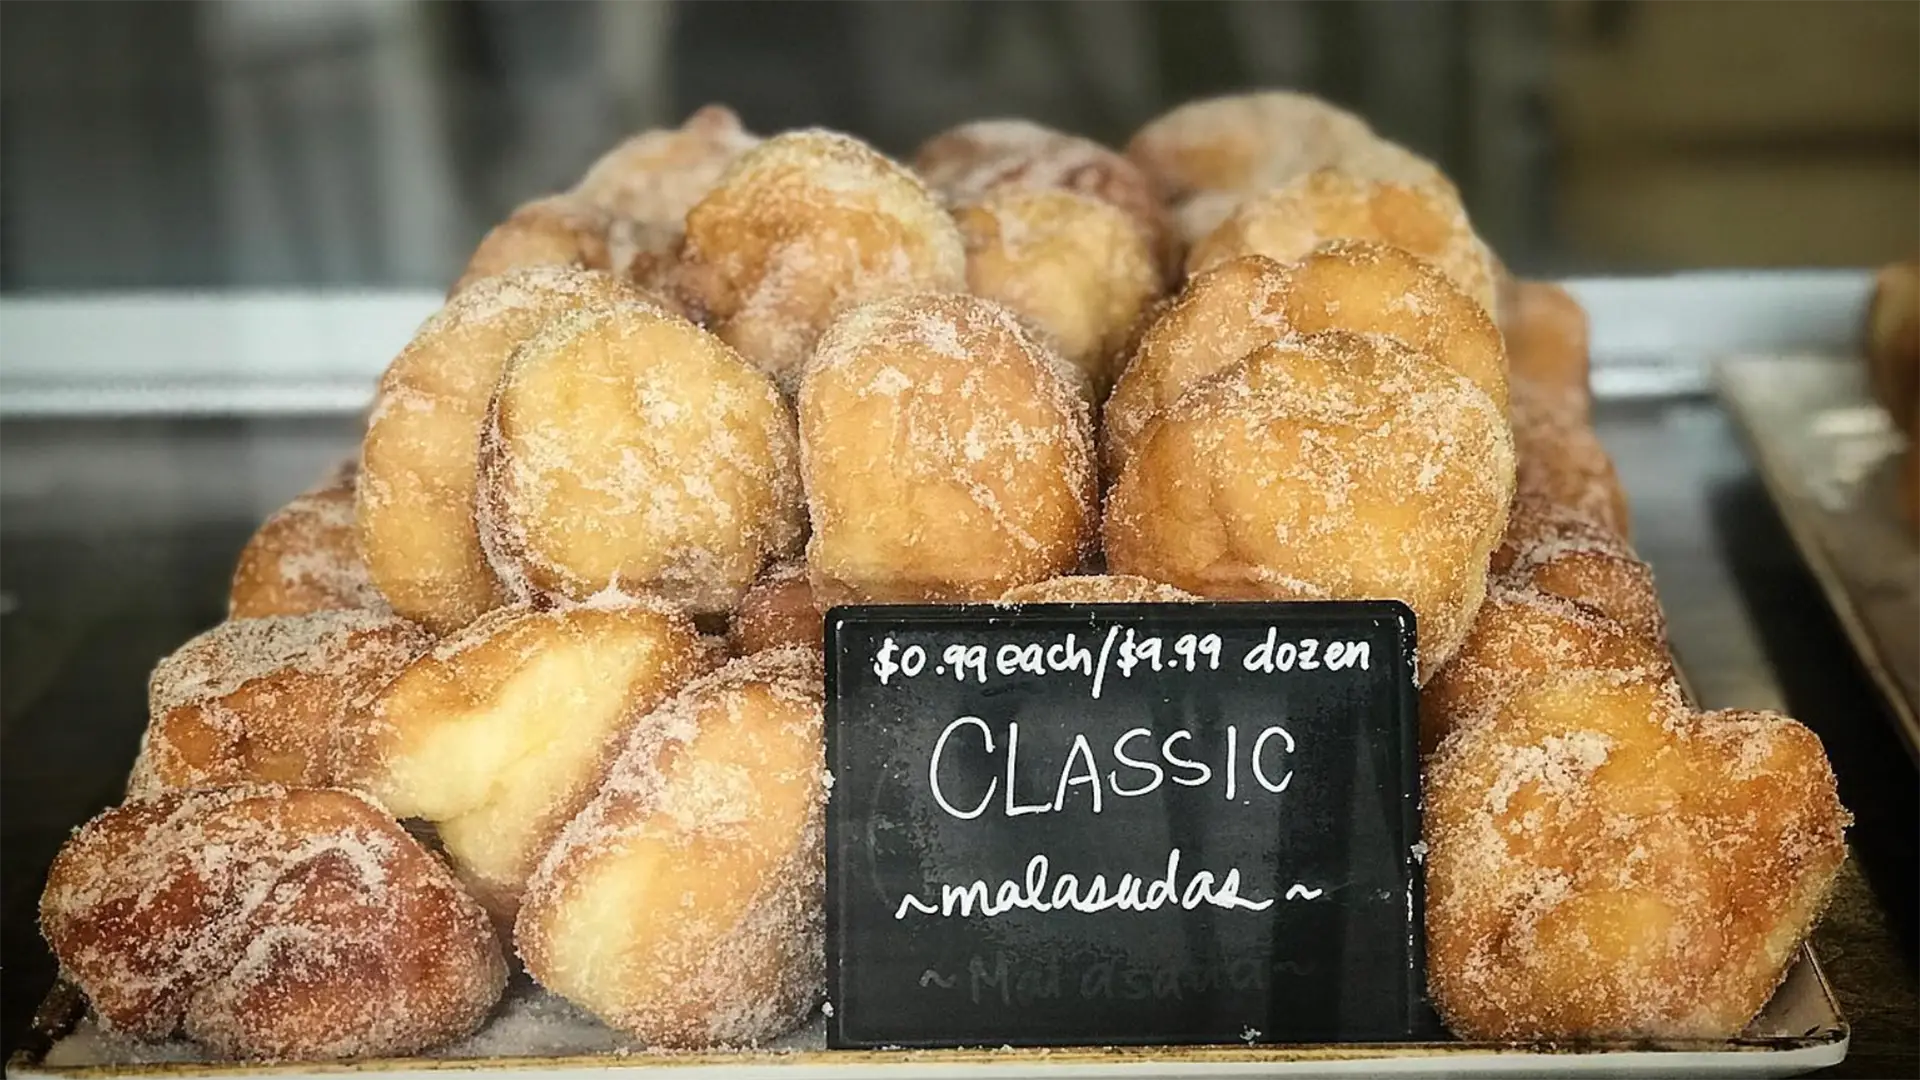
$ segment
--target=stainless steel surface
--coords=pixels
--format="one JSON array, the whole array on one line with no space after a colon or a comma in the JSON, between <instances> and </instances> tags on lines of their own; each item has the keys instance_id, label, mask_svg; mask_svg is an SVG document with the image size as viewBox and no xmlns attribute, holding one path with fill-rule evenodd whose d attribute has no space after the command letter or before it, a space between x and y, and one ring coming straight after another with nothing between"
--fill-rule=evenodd
<instances>
[{"instance_id":1,"label":"stainless steel surface","mask_svg":"<svg viewBox=\"0 0 1920 1080\"><path fill-rule=\"evenodd\" d=\"M1909 752L1920 762L1920 547L1911 528L1896 517L1899 452L1904 442L1883 409L1872 401L1863 364L1817 357L1729 357L1715 367L1721 394L1742 430L1758 470L1797 545L1897 721Z\"/></svg>"},{"instance_id":2,"label":"stainless steel surface","mask_svg":"<svg viewBox=\"0 0 1920 1080\"><path fill-rule=\"evenodd\" d=\"M1786 701L1717 538L1707 491L1742 475L1747 465L1736 449L1727 445L1724 423L1717 410L1688 403L1662 403L1601 411L1595 427L1612 454L1630 500L1636 549L1654 568L1675 654L1699 703L1706 708L1785 709Z\"/></svg>"},{"instance_id":3,"label":"stainless steel surface","mask_svg":"<svg viewBox=\"0 0 1920 1080\"><path fill-rule=\"evenodd\" d=\"M820 1016L758 1052L722 1051L653 1055L522 978L516 978L487 1026L470 1037L410 1059L373 1060L344 1068L387 1075L455 1062L468 1074L507 1077L535 1074L586 1076L643 1071L672 1076L758 1077L762 1080L837 1080L856 1068L862 1077L916 1080L986 1074L1008 1080L1048 1080L1071 1073L1075 1080L1144 1080L1144 1075L1216 1080L1252 1075L1302 1078L1383 1074L1457 1078L1500 1073L1672 1077L1800 1075L1844 1059L1849 1034L1837 1015L1832 993L1816 962L1803 949L1774 998L1741 1038L1727 1042L1626 1042L1585 1046L1578 1054L1540 1047L1446 1042L1362 1045L1175 1046L834 1051L826 1049L826 1021ZM89 1017L41 1054L31 1050L9 1062L12 1075L66 1078L107 1075L227 1078L249 1075L255 1066L205 1060L190 1041L144 1042L104 1033ZM66 1015L77 1019L85 1006L77 995L66 994Z\"/></svg>"}]
</instances>

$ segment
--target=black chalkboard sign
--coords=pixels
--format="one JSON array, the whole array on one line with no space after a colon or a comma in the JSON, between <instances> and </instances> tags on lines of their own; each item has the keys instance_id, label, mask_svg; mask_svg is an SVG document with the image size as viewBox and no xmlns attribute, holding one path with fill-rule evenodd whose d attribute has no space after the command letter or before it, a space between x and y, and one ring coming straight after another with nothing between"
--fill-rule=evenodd
<instances>
[{"instance_id":1,"label":"black chalkboard sign","mask_svg":"<svg viewBox=\"0 0 1920 1080\"><path fill-rule=\"evenodd\" d=\"M1385 602L841 607L828 612L828 757L833 782L828 811L829 1042L836 1047L1395 1041L1432 1035L1423 991L1413 614L1401 603Z\"/></svg>"}]
</instances>

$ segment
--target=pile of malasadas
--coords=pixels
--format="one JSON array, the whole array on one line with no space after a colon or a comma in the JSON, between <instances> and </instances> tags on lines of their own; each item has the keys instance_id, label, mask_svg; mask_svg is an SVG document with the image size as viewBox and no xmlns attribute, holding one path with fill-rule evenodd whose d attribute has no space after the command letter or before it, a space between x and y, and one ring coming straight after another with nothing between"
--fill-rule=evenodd
<instances>
[{"instance_id":1,"label":"pile of malasadas","mask_svg":"<svg viewBox=\"0 0 1920 1080\"><path fill-rule=\"evenodd\" d=\"M909 169L851 137L814 129L759 139L719 106L616 147L571 192L528 203L484 239L459 285L382 377L358 461L267 520L241 556L229 619L161 662L128 801L79 829L56 861L41 904L44 934L106 1028L152 1038L183 1032L221 1056L308 1058L415 1053L485 1022L515 957L539 984L650 1046L754 1045L800 1025L823 999L822 609L838 602L1401 598L1417 613L1423 701L1430 991L1457 1036L1501 1040L1732 1036L1762 1008L1821 909L1843 858L1844 813L1817 738L1777 714L1693 711L1678 685L1649 571L1628 546L1626 505L1589 420L1585 315L1562 290L1508 279L1436 168L1323 101L1264 92L1183 105L1137 132L1124 154L1020 120L969 123L927 141Z\"/></svg>"}]
</instances>

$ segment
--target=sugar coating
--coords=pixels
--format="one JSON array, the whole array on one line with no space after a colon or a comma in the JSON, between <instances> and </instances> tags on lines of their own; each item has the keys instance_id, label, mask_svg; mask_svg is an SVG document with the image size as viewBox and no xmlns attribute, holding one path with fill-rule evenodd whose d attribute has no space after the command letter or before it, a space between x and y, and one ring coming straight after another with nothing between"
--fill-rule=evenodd
<instances>
[{"instance_id":1,"label":"sugar coating","mask_svg":"<svg viewBox=\"0 0 1920 1080\"><path fill-rule=\"evenodd\" d=\"M1522 692L1545 685L1583 685L1604 688L1608 696L1630 696L1642 709L1680 708L1682 693L1672 661L1662 642L1633 632L1594 607L1525 584L1509 576L1495 577L1459 651L1422 690L1422 747L1431 752L1451 731L1492 721Z\"/></svg>"},{"instance_id":2,"label":"sugar coating","mask_svg":"<svg viewBox=\"0 0 1920 1080\"><path fill-rule=\"evenodd\" d=\"M516 946L536 980L655 1047L756 1046L799 1025L816 1007L824 990L824 809L826 798L820 658L806 647L787 647L746 656L695 682L635 726L599 793L563 830L533 876L515 931Z\"/></svg>"},{"instance_id":3,"label":"sugar coating","mask_svg":"<svg viewBox=\"0 0 1920 1080\"><path fill-rule=\"evenodd\" d=\"M1501 305L1502 331L1506 335L1511 371L1515 379L1577 392L1579 418L1586 420L1585 400L1589 397L1589 326L1586 311L1564 288L1547 282L1514 281Z\"/></svg>"},{"instance_id":4,"label":"sugar coating","mask_svg":"<svg viewBox=\"0 0 1920 1080\"><path fill-rule=\"evenodd\" d=\"M1848 821L1818 739L1791 719L1767 713L1690 713L1681 704L1598 693L1578 679L1516 701L1492 722L1460 727L1434 753L1425 776L1428 982L1442 1017L1461 1038L1496 1040L1656 1038L1728 1039L1741 1031L1777 988L1795 949L1817 920L1845 854L1843 831Z\"/></svg>"},{"instance_id":5,"label":"sugar coating","mask_svg":"<svg viewBox=\"0 0 1920 1080\"><path fill-rule=\"evenodd\" d=\"M1001 118L975 121L956 126L924 142L913 157L913 168L934 188L956 204L980 202L995 192L1010 190L1059 190L1075 192L1102 201L1120 210L1139 233L1162 272L1172 273L1177 248L1167 213L1147 176L1124 156L1092 140L1060 132L1026 120Z\"/></svg>"},{"instance_id":6,"label":"sugar coating","mask_svg":"<svg viewBox=\"0 0 1920 1080\"><path fill-rule=\"evenodd\" d=\"M838 313L857 304L920 290L960 291L965 288L965 251L958 232L938 199L911 172L850 136L809 128L776 136L742 155L687 216L687 233L673 283L698 318L785 387L791 388L821 332Z\"/></svg>"},{"instance_id":7,"label":"sugar coating","mask_svg":"<svg viewBox=\"0 0 1920 1080\"><path fill-rule=\"evenodd\" d=\"M613 217L669 232L676 238L683 231L686 214L715 184L736 158L762 141L744 128L738 115L724 105L709 104L691 113L679 128L645 130L624 140L592 164L574 190L575 196Z\"/></svg>"},{"instance_id":8,"label":"sugar coating","mask_svg":"<svg viewBox=\"0 0 1920 1080\"><path fill-rule=\"evenodd\" d=\"M767 568L743 597L730 619L729 640L737 654L744 656L770 649L796 645L804 646L824 655L824 613L814 600L805 562L797 559L777 563Z\"/></svg>"},{"instance_id":9,"label":"sugar coating","mask_svg":"<svg viewBox=\"0 0 1920 1080\"><path fill-rule=\"evenodd\" d=\"M1127 144L1126 155L1143 168L1170 203L1180 237L1191 245L1214 231L1244 198L1285 184L1316 170L1335 169L1360 178L1451 189L1452 185L1431 162L1375 134L1362 118L1309 95L1271 91L1227 96L1187 103L1146 124Z\"/></svg>"},{"instance_id":10,"label":"sugar coating","mask_svg":"<svg viewBox=\"0 0 1920 1080\"><path fill-rule=\"evenodd\" d=\"M802 465L813 528L806 554L817 602L826 605L860 597L871 602L992 600L1011 587L1076 569L1090 548L1096 521L1089 413L1075 385L1081 374L1028 331L1009 308L965 295L914 295L855 308L830 327L808 368L799 395Z\"/></svg>"},{"instance_id":11,"label":"sugar coating","mask_svg":"<svg viewBox=\"0 0 1920 1080\"><path fill-rule=\"evenodd\" d=\"M1174 205L1172 213L1178 233L1188 246L1201 244L1232 217L1239 208L1250 199L1319 171L1330 170L1363 181L1376 181L1434 193L1443 193L1457 201L1458 193L1451 181L1425 158L1375 135L1365 141L1341 150L1317 164L1308 165L1297 172L1277 172L1268 181L1252 188L1201 190ZM1497 258L1493 259L1496 281L1499 277Z\"/></svg>"},{"instance_id":12,"label":"sugar coating","mask_svg":"<svg viewBox=\"0 0 1920 1080\"><path fill-rule=\"evenodd\" d=\"M470 1032L483 1021L505 984L504 959L483 915L440 865L371 800L346 790L258 785L170 792L110 810L79 829L57 856L41 899L41 926L66 975L83 988L104 1026L142 1037L163 1038L181 1029L219 1056L291 1060L410 1053Z\"/></svg>"},{"instance_id":13,"label":"sugar coating","mask_svg":"<svg viewBox=\"0 0 1920 1080\"><path fill-rule=\"evenodd\" d=\"M1666 624L1650 566L1638 558L1627 540L1575 507L1558 505L1533 493L1521 493L1510 511L1507 532L1489 567L1494 574L1516 584L1525 585L1587 605L1615 620L1628 630L1660 645L1666 643Z\"/></svg>"},{"instance_id":14,"label":"sugar coating","mask_svg":"<svg viewBox=\"0 0 1920 1080\"><path fill-rule=\"evenodd\" d=\"M977 295L1003 303L1027 320L1060 354L1082 372L1095 400L1103 398L1123 349L1142 314L1160 294L1160 278L1151 249L1128 217L1110 204L1069 190L998 189L955 209L955 218L966 244L969 289Z\"/></svg>"},{"instance_id":15,"label":"sugar coating","mask_svg":"<svg viewBox=\"0 0 1920 1080\"><path fill-rule=\"evenodd\" d=\"M266 519L244 547L237 562L229 598L229 618L298 614L330 609L386 610L389 606L374 585L359 550L354 518L354 490L358 472L357 461L350 461Z\"/></svg>"},{"instance_id":16,"label":"sugar coating","mask_svg":"<svg viewBox=\"0 0 1920 1080\"><path fill-rule=\"evenodd\" d=\"M1518 488L1525 496L1573 510L1623 538L1630 536L1630 512L1612 460L1587 421L1587 400L1584 387L1558 386L1517 377L1510 380L1509 416L1519 457Z\"/></svg>"},{"instance_id":17,"label":"sugar coating","mask_svg":"<svg viewBox=\"0 0 1920 1080\"><path fill-rule=\"evenodd\" d=\"M1119 475L1131 451L1159 413L1189 387L1234 364L1259 347L1292 334L1339 330L1390 335L1472 380L1500 408L1509 401L1503 340L1491 317L1443 273L1404 251L1371 241L1343 240L1327 243L1296 262L1284 265L1257 253L1229 259L1194 276L1183 291L1145 327L1105 406L1102 451L1109 478Z\"/></svg>"},{"instance_id":18,"label":"sugar coating","mask_svg":"<svg viewBox=\"0 0 1920 1080\"><path fill-rule=\"evenodd\" d=\"M486 279L461 291L424 324L382 377L361 450L361 476L356 492L356 516L362 551L374 582L395 610L441 634L455 629L507 600L486 560L473 521L480 439L488 406L508 355L555 316L586 306L616 304L657 309L639 289L606 273L543 265Z\"/></svg>"},{"instance_id":19,"label":"sugar coating","mask_svg":"<svg viewBox=\"0 0 1920 1080\"><path fill-rule=\"evenodd\" d=\"M1428 679L1461 644L1484 593L1487 561L1503 530L1513 482L1513 445L1499 409L1476 385L1391 337L1332 331L1283 339L1190 389L1160 416L1109 492L1105 527L1106 555L1111 571L1150 577L1204 597L1260 599L1401 599L1413 609L1419 622L1418 677Z\"/></svg>"},{"instance_id":20,"label":"sugar coating","mask_svg":"<svg viewBox=\"0 0 1920 1080\"><path fill-rule=\"evenodd\" d=\"M337 746L351 715L433 642L420 627L387 612L344 609L297 615L229 620L194 638L158 663L149 680L150 720L130 782L130 791L143 794L165 788L248 781L325 784L335 780Z\"/></svg>"},{"instance_id":21,"label":"sugar coating","mask_svg":"<svg viewBox=\"0 0 1920 1080\"><path fill-rule=\"evenodd\" d=\"M1262 256L1250 256L1225 263L1193 276L1172 300L1153 313L1141 332L1104 405L1101 438L1102 463L1110 481L1117 476L1153 419L1187 388L1235 364L1255 350L1292 333L1284 306L1289 281L1284 266Z\"/></svg>"},{"instance_id":22,"label":"sugar coating","mask_svg":"<svg viewBox=\"0 0 1920 1080\"><path fill-rule=\"evenodd\" d=\"M1195 273L1242 254L1261 254L1282 262L1294 262L1329 240L1371 240L1395 246L1434 264L1487 312L1494 312L1496 272L1491 252L1475 233L1462 206L1450 186L1409 184L1358 176L1332 169L1321 169L1241 202L1230 216L1189 251L1187 272Z\"/></svg>"},{"instance_id":23,"label":"sugar coating","mask_svg":"<svg viewBox=\"0 0 1920 1080\"><path fill-rule=\"evenodd\" d=\"M1351 147L1377 138L1363 118L1309 95L1278 90L1218 97L1185 103L1145 124L1129 141L1125 154L1155 179L1166 198L1177 200L1199 189L1249 191L1327 165Z\"/></svg>"},{"instance_id":24,"label":"sugar coating","mask_svg":"<svg viewBox=\"0 0 1920 1080\"><path fill-rule=\"evenodd\" d=\"M998 599L1001 604L1045 603L1177 603L1198 601L1199 597L1168 585L1143 577L1127 575L1067 575L1011 589Z\"/></svg>"},{"instance_id":25,"label":"sugar coating","mask_svg":"<svg viewBox=\"0 0 1920 1080\"><path fill-rule=\"evenodd\" d=\"M676 315L637 305L590 305L561 316L524 342L504 370L481 437L482 474L475 512L481 543L496 574L515 598L583 598L605 588L658 594L698 612L728 612L767 561L796 553L804 525L793 417L772 381L718 339Z\"/></svg>"},{"instance_id":26,"label":"sugar coating","mask_svg":"<svg viewBox=\"0 0 1920 1080\"><path fill-rule=\"evenodd\" d=\"M614 269L607 241L612 218L593 205L570 194L553 194L517 206L506 219L487 233L448 293L456 295L478 281L519 269L541 266L555 266L606 271Z\"/></svg>"},{"instance_id":27,"label":"sugar coating","mask_svg":"<svg viewBox=\"0 0 1920 1080\"><path fill-rule=\"evenodd\" d=\"M526 878L559 828L594 794L630 724L715 662L712 651L675 607L659 599L609 593L544 611L516 605L495 610L442 641L359 711L349 728L355 740L342 751L341 772L352 785L370 792L399 816L433 821L443 848L463 880L493 913L509 921Z\"/></svg>"}]
</instances>

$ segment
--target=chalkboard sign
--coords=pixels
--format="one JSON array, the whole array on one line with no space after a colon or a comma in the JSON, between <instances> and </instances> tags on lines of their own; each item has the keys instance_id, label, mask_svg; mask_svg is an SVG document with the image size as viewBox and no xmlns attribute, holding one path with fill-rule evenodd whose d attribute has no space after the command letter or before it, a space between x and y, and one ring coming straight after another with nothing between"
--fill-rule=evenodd
<instances>
[{"instance_id":1,"label":"chalkboard sign","mask_svg":"<svg viewBox=\"0 0 1920 1080\"><path fill-rule=\"evenodd\" d=\"M1412 612L1396 602L837 607L828 613L828 895L829 1043L835 1047L1159 1044L1401 1040L1432 1035L1424 1001Z\"/></svg>"}]
</instances>

